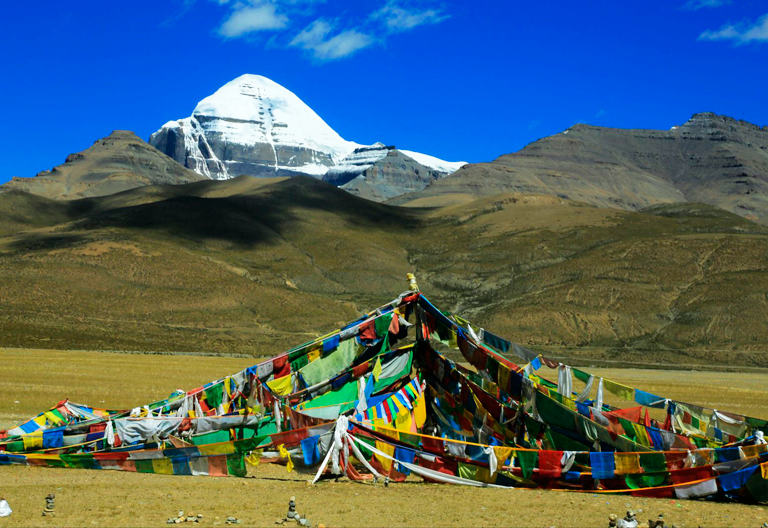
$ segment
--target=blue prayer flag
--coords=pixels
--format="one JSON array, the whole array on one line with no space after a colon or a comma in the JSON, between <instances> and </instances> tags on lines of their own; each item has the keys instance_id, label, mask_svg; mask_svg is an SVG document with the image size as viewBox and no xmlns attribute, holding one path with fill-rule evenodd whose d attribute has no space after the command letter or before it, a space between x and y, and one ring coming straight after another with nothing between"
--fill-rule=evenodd
<instances>
[{"instance_id":1,"label":"blue prayer flag","mask_svg":"<svg viewBox=\"0 0 768 528\"><path fill-rule=\"evenodd\" d=\"M592 471L592 475L594 479L609 479L615 477L615 467L614 452L590 452L590 463Z\"/></svg>"},{"instance_id":2,"label":"blue prayer flag","mask_svg":"<svg viewBox=\"0 0 768 528\"><path fill-rule=\"evenodd\" d=\"M310 466L314 465L320 462L320 454L318 446L319 436L311 436L302 440L301 444L305 465Z\"/></svg>"},{"instance_id":3,"label":"blue prayer flag","mask_svg":"<svg viewBox=\"0 0 768 528\"><path fill-rule=\"evenodd\" d=\"M725 492L740 489L744 487L751 476L755 473L759 466L755 465L745 469L731 473L725 474L718 476L722 489Z\"/></svg>"},{"instance_id":4,"label":"blue prayer flag","mask_svg":"<svg viewBox=\"0 0 768 528\"><path fill-rule=\"evenodd\" d=\"M666 401L665 399L659 396L637 389L635 389L635 401L640 404L644 406L655 408L664 408Z\"/></svg>"},{"instance_id":5,"label":"blue prayer flag","mask_svg":"<svg viewBox=\"0 0 768 528\"><path fill-rule=\"evenodd\" d=\"M414 450L402 447L396 447L394 453L394 457L398 462L396 470L406 475L410 475L410 470L400 464L399 462L403 462L413 464L415 456L415 452Z\"/></svg>"}]
</instances>

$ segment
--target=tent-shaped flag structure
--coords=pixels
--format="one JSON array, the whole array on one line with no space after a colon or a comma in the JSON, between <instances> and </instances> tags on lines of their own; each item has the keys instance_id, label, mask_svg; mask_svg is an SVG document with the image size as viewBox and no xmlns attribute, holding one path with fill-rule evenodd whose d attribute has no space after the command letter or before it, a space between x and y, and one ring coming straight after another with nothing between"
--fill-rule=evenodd
<instances>
[{"instance_id":1,"label":"tent-shaped flag structure","mask_svg":"<svg viewBox=\"0 0 768 528\"><path fill-rule=\"evenodd\" d=\"M128 410L97 409L65 401L0 435L0 466L11 464L117 470L182 475L245 476L249 465L275 461L319 479L344 475L352 480L383 479L391 483L418 477L430 482L486 487L523 487L681 498L715 498L753 502L768 502L768 447L764 438L768 421L678 401L629 387L549 359L435 307L421 292L411 290L348 325L249 368L185 392L178 390L165 399ZM625 407L610 405L603 400L626 401Z\"/></svg>"}]
</instances>

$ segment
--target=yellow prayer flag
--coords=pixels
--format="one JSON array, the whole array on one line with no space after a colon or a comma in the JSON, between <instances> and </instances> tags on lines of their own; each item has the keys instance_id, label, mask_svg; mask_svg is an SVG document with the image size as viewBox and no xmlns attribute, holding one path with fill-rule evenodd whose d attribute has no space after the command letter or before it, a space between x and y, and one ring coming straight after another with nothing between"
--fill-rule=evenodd
<instances>
[{"instance_id":1,"label":"yellow prayer flag","mask_svg":"<svg viewBox=\"0 0 768 528\"><path fill-rule=\"evenodd\" d=\"M321 347L316 347L309 351L307 355L308 361L311 362L319 358L320 358L322 351L321 352Z\"/></svg>"},{"instance_id":2,"label":"yellow prayer flag","mask_svg":"<svg viewBox=\"0 0 768 528\"><path fill-rule=\"evenodd\" d=\"M38 431L30 434L24 435L22 438L25 451L39 449L43 449L43 442L42 431Z\"/></svg>"},{"instance_id":3,"label":"yellow prayer flag","mask_svg":"<svg viewBox=\"0 0 768 528\"><path fill-rule=\"evenodd\" d=\"M173 466L171 458L160 458L158 459L153 459L152 462L153 472L157 474L162 474L173 475Z\"/></svg>"},{"instance_id":4,"label":"yellow prayer flag","mask_svg":"<svg viewBox=\"0 0 768 528\"><path fill-rule=\"evenodd\" d=\"M394 421L394 428L400 431L410 432L412 420L410 412L406 409L398 412L397 416Z\"/></svg>"},{"instance_id":5,"label":"yellow prayer flag","mask_svg":"<svg viewBox=\"0 0 768 528\"><path fill-rule=\"evenodd\" d=\"M509 383L509 378L512 371L505 365L500 362L498 369L498 386L507 392Z\"/></svg>"},{"instance_id":6,"label":"yellow prayer flag","mask_svg":"<svg viewBox=\"0 0 768 528\"><path fill-rule=\"evenodd\" d=\"M291 457L290 453L286 449L284 444L279 444L278 448L281 459L287 458L287 464L286 466L289 473L293 471L294 467L294 464Z\"/></svg>"},{"instance_id":7,"label":"yellow prayer flag","mask_svg":"<svg viewBox=\"0 0 768 528\"><path fill-rule=\"evenodd\" d=\"M768 480L768 462L766 462L761 464L760 465L762 478Z\"/></svg>"},{"instance_id":8,"label":"yellow prayer flag","mask_svg":"<svg viewBox=\"0 0 768 528\"><path fill-rule=\"evenodd\" d=\"M380 376L382 372L382 366L380 356L377 360L375 365L372 371L372 375L374 376L375 381L378 381Z\"/></svg>"},{"instance_id":9,"label":"yellow prayer flag","mask_svg":"<svg viewBox=\"0 0 768 528\"><path fill-rule=\"evenodd\" d=\"M651 447L651 442L647 433L646 427L640 424L632 423L633 428L637 439L640 444L646 447Z\"/></svg>"},{"instance_id":10,"label":"yellow prayer flag","mask_svg":"<svg viewBox=\"0 0 768 528\"><path fill-rule=\"evenodd\" d=\"M247 457L245 457L245 461L249 464L254 466L258 466L263 455L263 450L256 450L251 452L251 454Z\"/></svg>"},{"instance_id":11,"label":"yellow prayer flag","mask_svg":"<svg viewBox=\"0 0 768 528\"><path fill-rule=\"evenodd\" d=\"M507 459L513 458L513 447L495 446L493 447L498 463L498 467L502 467L505 463Z\"/></svg>"},{"instance_id":12,"label":"yellow prayer flag","mask_svg":"<svg viewBox=\"0 0 768 528\"><path fill-rule=\"evenodd\" d=\"M60 424L64 422L64 420L63 420L54 414L53 412L48 411L43 414L46 419L49 424L57 426Z\"/></svg>"},{"instance_id":13,"label":"yellow prayer flag","mask_svg":"<svg viewBox=\"0 0 768 528\"><path fill-rule=\"evenodd\" d=\"M292 375L289 375L276 379L267 382L267 385L273 393L284 396L285 395L290 395L292 392Z\"/></svg>"},{"instance_id":14,"label":"yellow prayer flag","mask_svg":"<svg viewBox=\"0 0 768 528\"><path fill-rule=\"evenodd\" d=\"M617 475L641 473L643 472L638 453L621 453L618 452L614 453L615 467L615 472Z\"/></svg>"},{"instance_id":15,"label":"yellow prayer flag","mask_svg":"<svg viewBox=\"0 0 768 528\"><path fill-rule=\"evenodd\" d=\"M606 390L622 398L630 401L634 401L634 389L630 387L617 383L611 381L603 378L604 387Z\"/></svg>"},{"instance_id":16,"label":"yellow prayer flag","mask_svg":"<svg viewBox=\"0 0 768 528\"><path fill-rule=\"evenodd\" d=\"M417 428L421 429L423 427L426 420L426 403L424 394L422 394L413 402L414 410L414 415Z\"/></svg>"},{"instance_id":17,"label":"yellow prayer flag","mask_svg":"<svg viewBox=\"0 0 768 528\"><path fill-rule=\"evenodd\" d=\"M457 335L456 331L451 330L450 333L449 337L448 346L452 348L458 348Z\"/></svg>"},{"instance_id":18,"label":"yellow prayer flag","mask_svg":"<svg viewBox=\"0 0 768 528\"><path fill-rule=\"evenodd\" d=\"M233 442L224 442L215 444L203 445L198 446L198 449L201 455L205 456L224 455L231 454L235 453L235 448Z\"/></svg>"},{"instance_id":19,"label":"yellow prayer flag","mask_svg":"<svg viewBox=\"0 0 768 528\"><path fill-rule=\"evenodd\" d=\"M376 441L375 444L376 448L386 454L390 456L388 457L393 457L395 448L393 445L379 441ZM384 473L388 474L391 468L392 460L376 453L374 455L381 465L384 471Z\"/></svg>"}]
</instances>

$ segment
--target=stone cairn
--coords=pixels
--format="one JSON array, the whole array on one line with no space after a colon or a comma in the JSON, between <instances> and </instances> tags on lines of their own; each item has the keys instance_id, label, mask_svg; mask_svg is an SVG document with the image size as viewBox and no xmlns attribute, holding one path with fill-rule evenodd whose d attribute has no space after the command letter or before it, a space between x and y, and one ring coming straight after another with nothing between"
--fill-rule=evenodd
<instances>
[{"instance_id":1,"label":"stone cairn","mask_svg":"<svg viewBox=\"0 0 768 528\"><path fill-rule=\"evenodd\" d=\"M618 520L618 528L638 528L638 523L635 516L635 512L631 510L626 512L626 516L622 519Z\"/></svg>"},{"instance_id":2,"label":"stone cairn","mask_svg":"<svg viewBox=\"0 0 768 528\"><path fill-rule=\"evenodd\" d=\"M623 519L619 519L616 514L610 514L608 520L609 520L608 527L611 528L639 528L640 526L637 520L634 512L630 510ZM670 526L665 523L664 514L659 514L656 520L650 519L648 521L648 528L677 528L674 524ZM766 523L766 528L768 528L768 523Z\"/></svg>"},{"instance_id":3,"label":"stone cairn","mask_svg":"<svg viewBox=\"0 0 768 528\"><path fill-rule=\"evenodd\" d=\"M283 524L287 522L296 522L298 525L306 527L311 528L312 525L306 517L303 517L297 512L296 507L295 496L292 496L289 501L288 507L288 511L285 517L281 519L276 520L276 524Z\"/></svg>"},{"instance_id":4,"label":"stone cairn","mask_svg":"<svg viewBox=\"0 0 768 528\"><path fill-rule=\"evenodd\" d=\"M197 523L201 523L203 519L203 514L196 514L185 515L183 510L179 510L179 511L176 517L167 519L167 524L179 524L183 522Z\"/></svg>"},{"instance_id":5,"label":"stone cairn","mask_svg":"<svg viewBox=\"0 0 768 528\"><path fill-rule=\"evenodd\" d=\"M42 513L42 516L55 516L55 494L50 494L45 497L45 501L46 505Z\"/></svg>"}]
</instances>

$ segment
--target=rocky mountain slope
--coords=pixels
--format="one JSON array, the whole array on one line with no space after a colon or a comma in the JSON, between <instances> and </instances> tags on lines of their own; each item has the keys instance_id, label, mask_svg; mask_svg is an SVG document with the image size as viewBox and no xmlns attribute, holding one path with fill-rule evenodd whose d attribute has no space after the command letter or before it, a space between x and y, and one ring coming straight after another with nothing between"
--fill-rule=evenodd
<instances>
[{"instance_id":1,"label":"rocky mountain slope","mask_svg":"<svg viewBox=\"0 0 768 528\"><path fill-rule=\"evenodd\" d=\"M462 203L504 192L518 192L550 195L580 201L597 206L636 210L655 204L689 201L712 204L747 218L764 222L768 219L768 128L709 113L695 114L686 124L667 131L614 129L579 124L559 134L536 141L518 152L502 156L492 162L468 165L448 177L441 179L423 191L394 199L391 203L411 206Z\"/></svg>"},{"instance_id":2,"label":"rocky mountain slope","mask_svg":"<svg viewBox=\"0 0 768 528\"><path fill-rule=\"evenodd\" d=\"M42 172L31 178L15 178L0 187L0 192L13 189L26 191L46 198L67 200L108 195L143 186L161 184L183 184L204 179L204 177L181 166L146 143L130 131L115 131L107 137L97 140L92 146L81 152L70 154L64 164Z\"/></svg>"},{"instance_id":3,"label":"rocky mountain slope","mask_svg":"<svg viewBox=\"0 0 768 528\"><path fill-rule=\"evenodd\" d=\"M392 146L388 147L380 143L373 146L357 148L335 166L329 169L322 180L339 187L353 194L379 203L407 193L415 192L426 188L437 179L447 174L426 166Z\"/></svg>"},{"instance_id":4,"label":"rocky mountain slope","mask_svg":"<svg viewBox=\"0 0 768 528\"><path fill-rule=\"evenodd\" d=\"M445 308L460 310L479 324L521 343L572 356L663 363L727 362L768 366L768 328L764 323L768 286L768 228L706 204L658 205L641 212L596 207L554 197L512 194L483 198L468 204L429 210L392 207L363 200L313 178L266 179L243 177L221 182L203 181L177 186L148 186L110 196L71 201L53 201L15 190L0 194L0 303L0 346L47 348L204 351L270 353L301 342L399 294L405 287L404 273L414 271L424 292Z\"/></svg>"},{"instance_id":5,"label":"rocky mountain slope","mask_svg":"<svg viewBox=\"0 0 768 528\"><path fill-rule=\"evenodd\" d=\"M348 163L346 157L364 146L343 139L308 106L292 92L271 80L257 75L243 75L228 83L198 104L191 117L167 123L149 138L151 144L186 167L212 179L228 179L239 175L266 176L305 174L320 178L329 170ZM463 163L446 162L427 155L409 152L411 158L418 158L417 164L443 176L458 169ZM372 198L379 195L389 198L398 186L397 182L381 177L382 192L367 194ZM429 181L412 174L412 181L424 181L424 185L405 188L403 192L423 189Z\"/></svg>"}]
</instances>

